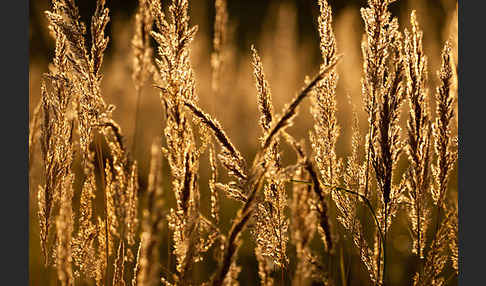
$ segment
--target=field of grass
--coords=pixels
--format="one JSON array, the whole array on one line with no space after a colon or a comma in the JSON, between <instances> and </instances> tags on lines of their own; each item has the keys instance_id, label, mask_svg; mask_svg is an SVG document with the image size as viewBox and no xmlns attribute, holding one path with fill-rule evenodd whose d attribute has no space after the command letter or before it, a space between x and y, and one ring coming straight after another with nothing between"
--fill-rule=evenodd
<instances>
[{"instance_id":1,"label":"field of grass","mask_svg":"<svg viewBox=\"0 0 486 286\"><path fill-rule=\"evenodd\" d=\"M311 0L311 17L301 17L299 1L271 1L263 14L255 3L254 16L264 14L260 29L246 27L241 15L232 15L240 1L137 0L133 15L112 14L111 1L94 0L88 18L82 13L80 0L53 0L48 6L36 1L37 37L45 37L50 52L37 51L31 58L29 70L29 155L30 223L29 256L30 285L390 285L457 285L458 270L457 153L457 1L371 0L335 7L337 1Z\"/></svg>"}]
</instances>

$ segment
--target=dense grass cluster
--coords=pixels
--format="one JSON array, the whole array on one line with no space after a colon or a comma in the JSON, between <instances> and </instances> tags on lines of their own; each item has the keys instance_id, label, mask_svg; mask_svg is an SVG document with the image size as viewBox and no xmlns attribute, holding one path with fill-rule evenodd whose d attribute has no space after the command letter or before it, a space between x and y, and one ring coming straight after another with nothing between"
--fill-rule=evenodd
<instances>
[{"instance_id":1,"label":"dense grass cluster","mask_svg":"<svg viewBox=\"0 0 486 286\"><path fill-rule=\"evenodd\" d=\"M401 30L398 19L392 16L389 5L395 0L369 0L361 12L365 30L362 40L361 109L353 107L351 130L351 152L346 156L338 155L337 146L343 127L338 121L338 68L343 59L334 32L332 9L326 0L318 0L319 14L317 21L321 59L319 71L312 77L307 77L301 90L278 112L274 109L273 92L257 48L253 45L249 50L259 117L260 138L254 138L254 157L244 156L220 123L200 102L191 53L198 28L190 24L188 0L173 0L164 8L159 0L139 0L130 44L132 77L136 100L133 138L130 145L115 117L115 106L107 103L102 91L102 63L109 39L105 32L110 16L104 0L98 0L88 29L81 19L74 0L53 0L50 10L45 12L55 44L54 57L42 79L40 100L31 117L29 140L29 173L36 158L41 164L39 180L29 182L38 186L36 200L42 261L47 271L55 271L59 285L239 285L241 245L247 240L250 245L260 285L350 285L352 263L367 274L357 285L390 285L390 262L400 257L389 253L394 239L391 229L396 225L407 225L411 246L408 255L417 263L413 274L404 285L449 285L458 275L457 213L457 188L448 183L457 161L456 80L455 41L444 42L435 93L428 90L427 61L423 46L423 33L415 11L410 12L410 26ZM227 97L224 81L231 28L225 0L215 0L215 15L211 56L211 93ZM162 118L159 137L150 145L136 143L144 127L140 122L141 97L148 86L159 93ZM309 138L294 135L291 128L299 114L299 108L309 99L312 128L305 131ZM133 154L144 147L150 155L148 176L141 185L139 163ZM221 211L229 203L239 209L231 219ZM204 275L195 275L195 269L206 263L214 263ZM202 167L210 174L207 181L202 179ZM360 113L366 116L366 122L360 122Z\"/></svg>"}]
</instances>

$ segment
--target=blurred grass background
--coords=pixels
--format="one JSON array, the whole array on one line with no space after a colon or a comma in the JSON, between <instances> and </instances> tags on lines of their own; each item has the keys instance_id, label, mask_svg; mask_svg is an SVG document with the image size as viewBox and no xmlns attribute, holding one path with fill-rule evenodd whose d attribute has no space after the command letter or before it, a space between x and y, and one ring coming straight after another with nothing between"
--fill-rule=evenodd
<instances>
[{"instance_id":1,"label":"blurred grass background","mask_svg":"<svg viewBox=\"0 0 486 286\"><path fill-rule=\"evenodd\" d=\"M250 45L254 44L259 51L272 92L275 111L279 112L302 86L306 75L313 76L321 63L317 27L318 6L315 0L263 0L228 0L229 22L228 43L226 47L227 59L224 69L220 94L213 94L211 90L211 78L210 57L212 42L214 11L214 1L208 0L190 1L191 24L199 26L191 55L196 77L197 92L201 106L219 120L229 135L248 161L252 160L261 134L258 125L256 94L250 60ZM365 0L329 0L333 13L333 25L337 40L338 52L345 55L338 66L339 80L337 92L338 108L338 120L341 127L341 134L337 148L338 156L343 157L349 155L351 132L351 105L355 105L359 111L361 127L364 135L366 128L366 117L362 109L360 80L362 65L360 45L364 29L359 9L367 5ZM114 118L121 126L127 145L132 146L135 117L135 91L131 78L131 56L130 43L133 32L133 19L137 1L116 0L107 2L111 18L107 33L111 37L103 65L103 96L107 102L116 106ZM401 29L409 28L409 16L412 9L417 10L418 20L424 32L424 49L428 57L429 93L432 100L437 82L436 72L440 63L440 52L445 41L451 37L457 42L457 31L456 0L405 1L401 0L392 4L392 13L399 18ZM29 99L30 117L39 100L41 75L48 71L48 64L53 55L54 43L47 30L47 22L42 11L49 9L49 0L32 0L30 4L30 32ZM143 89L137 144L137 148L132 156L139 162L140 195L143 196L149 167L150 145L155 138L161 134L164 125L158 92L150 85ZM29 263L30 285L57 285L53 268L44 268L40 254L36 191L42 181L39 154L34 160L30 174L30 216ZM390 280L393 285L410 285L415 268L414 260L410 256L411 243L404 214L400 214L391 231L392 243L389 260ZM354 247L336 221L333 225L339 241L334 265L329 265L337 286L341 285L338 261L351 265L351 285L369 285L368 277ZM247 232L237 261L242 268L239 278L242 285L257 285L257 264L252 252L253 244ZM309 112L309 102L305 102L290 132L297 138L307 138L313 122ZM210 202L207 185L209 170L206 154L201 163L201 175L202 209L208 214ZM226 232L239 204L223 198L222 204L221 229ZM194 275L204 280L217 266L209 256L207 262L197 264ZM95 7L95 1L77 1L84 22L88 24ZM161 259L167 261L167 235L164 227L162 244ZM451 178L451 193L457 194L457 176L455 171ZM166 184L167 207L173 206L173 196ZM284 156L284 161L293 162L293 156ZM447 285L458 284L454 277ZM335 208L331 207L331 216L335 219ZM404 103L403 110L408 112L408 103ZM289 251L291 260L294 249L290 246ZM403 123L409 113L404 112ZM79 169L78 186L82 174ZM317 241L315 249L321 249ZM286 275L291 275L292 267ZM165 6L168 1L162 1ZM80 196L75 194L75 200Z\"/></svg>"}]
</instances>

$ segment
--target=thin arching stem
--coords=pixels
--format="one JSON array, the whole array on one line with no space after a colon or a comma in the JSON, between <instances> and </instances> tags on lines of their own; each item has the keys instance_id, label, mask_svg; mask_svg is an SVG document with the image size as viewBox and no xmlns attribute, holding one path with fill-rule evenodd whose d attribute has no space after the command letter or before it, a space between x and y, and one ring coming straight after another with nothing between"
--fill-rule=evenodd
<instances>
[{"instance_id":1,"label":"thin arching stem","mask_svg":"<svg viewBox=\"0 0 486 286\"><path fill-rule=\"evenodd\" d=\"M380 225L375 212L369 200L363 195L357 192L338 186L332 186L324 184L321 184L324 186L333 189L337 191L341 191L358 196L359 197L363 200L370 211L374 219L375 223L377 227L381 242L380 246L384 249L384 240L383 233L381 229ZM307 181L297 180L291 179L290 181L292 182L303 183L307 184L312 185L312 183Z\"/></svg>"}]
</instances>

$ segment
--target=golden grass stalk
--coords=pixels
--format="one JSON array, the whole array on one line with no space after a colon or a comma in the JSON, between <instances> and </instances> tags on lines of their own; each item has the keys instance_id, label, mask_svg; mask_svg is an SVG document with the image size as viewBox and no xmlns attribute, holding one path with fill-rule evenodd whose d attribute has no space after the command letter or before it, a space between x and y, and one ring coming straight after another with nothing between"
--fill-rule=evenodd
<instances>
[{"instance_id":1,"label":"golden grass stalk","mask_svg":"<svg viewBox=\"0 0 486 286\"><path fill-rule=\"evenodd\" d=\"M340 132L336 117L337 110L336 103L336 89L338 76L336 70L331 70L328 76L317 85L315 91L315 96L311 112L314 118L314 131L310 133L310 140L315 155L317 166L325 184L332 185L336 184L340 175L341 164L337 159L335 148ZM327 1L319 1L320 13L318 20L319 26L320 48L323 64L322 62L322 69L335 58L337 49L336 42L332 27L332 14L331 9Z\"/></svg>"},{"instance_id":2,"label":"golden grass stalk","mask_svg":"<svg viewBox=\"0 0 486 286\"><path fill-rule=\"evenodd\" d=\"M273 114L273 108L271 100L271 91L263 70L263 65L260 57L255 47L251 45L253 73L257 91L257 100L258 106L260 113L260 118L259 123L263 130L264 134L269 131L272 120Z\"/></svg>"},{"instance_id":3,"label":"golden grass stalk","mask_svg":"<svg viewBox=\"0 0 486 286\"><path fill-rule=\"evenodd\" d=\"M261 185L263 176L268 168L267 164L263 164L262 170L262 163L266 155L267 149L272 141L273 137L284 127L288 126L288 121L294 116L299 103L303 100L316 84L326 76L332 68L336 65L339 58L335 59L320 72L310 84L308 84L285 111L283 116L269 129L270 131L265 137L260 151L257 155L249 172L244 177L242 189L246 191L247 197L246 202L238 212L237 217L233 223L229 233L225 245L222 259L218 270L212 279L212 285L221 285L228 274L233 263L234 256L238 249L241 232L245 229L248 221L253 214L256 194ZM232 146L217 122L213 120L189 101L185 101L185 105L211 129L221 144L229 150L235 150ZM325 224L325 217L323 217L322 224ZM325 213L322 206L322 213Z\"/></svg>"},{"instance_id":4,"label":"golden grass stalk","mask_svg":"<svg viewBox=\"0 0 486 286\"><path fill-rule=\"evenodd\" d=\"M55 205L59 203L60 198L64 188L69 187L62 182L72 174L72 165L74 153L73 134L74 125L73 110L73 99L71 95L71 87L66 79L66 74L64 71L66 67L66 61L64 37L60 36L56 46L54 62L54 70L44 76L49 81L52 87L52 92L48 91L47 87L43 81L41 87L41 100L42 118L40 123L41 129L41 149L43 157L44 167L44 185L39 187L38 197L41 244L45 260L45 264L47 267L49 252L48 247L49 230L52 225L52 211ZM58 31L53 28L54 36Z\"/></svg>"},{"instance_id":5,"label":"golden grass stalk","mask_svg":"<svg viewBox=\"0 0 486 286\"><path fill-rule=\"evenodd\" d=\"M56 55L54 59L54 69L47 77L52 83L59 94L57 100L61 102L62 109L59 113L67 120L57 120L72 129L63 138L70 144L74 144L72 130L76 123L79 133L79 144L81 151L83 168L86 177L80 203L86 208L80 215L80 226L77 234L72 237L75 257L73 261L82 273L91 272L98 285L104 280L108 281L108 265L113 234L118 235L115 222L122 217L127 227L121 231L122 238L127 240L130 246L134 243L134 233L136 229L136 193L138 188L136 164L132 166L128 158L119 126L111 118L114 106L106 105L101 95L101 69L104 52L109 41L104 32L109 20L108 11L103 0L97 1L90 27L91 45L89 51L86 42L86 26L80 20L79 11L73 0L53 0L52 11L47 11L46 15L49 21L49 27L56 40ZM97 261L93 261L95 251L93 247L95 227L92 223L92 203L96 188L93 165L94 159L90 146L94 141L94 132L95 128L104 136L114 160L115 181L110 180L105 185L102 153L98 152L99 169L101 173L102 186L111 188L105 195L105 223L99 224L97 230L98 240ZM126 213L115 207L115 202L119 206L121 201L127 209ZM45 213L49 206L50 196L43 196L47 207L42 208ZM109 195L112 199L111 212L108 205ZM103 232L98 231L101 226L106 227ZM66 156L70 156L68 152L61 150Z\"/></svg>"},{"instance_id":6,"label":"golden grass stalk","mask_svg":"<svg viewBox=\"0 0 486 286\"><path fill-rule=\"evenodd\" d=\"M441 208L444 208L446 193L449 180L449 175L457 158L457 153L452 135L452 130L451 121L454 116L454 94L451 89L451 85L453 80L453 65L451 55L451 45L447 41L443 48L442 57L441 68L438 74L440 80L440 84L437 88L436 95L436 100L437 104L436 111L436 120L432 127L434 139L434 149L437 156L437 162L432 167L432 172L434 179L434 186L431 190L434 203Z\"/></svg>"},{"instance_id":7,"label":"golden grass stalk","mask_svg":"<svg viewBox=\"0 0 486 286\"><path fill-rule=\"evenodd\" d=\"M452 78L452 67L450 55L450 45L446 42L442 55L442 62L440 71L438 73L440 81L436 97L437 107L436 111L437 117L435 122L432 126L432 130L435 141L434 145L437 158L437 163L432 166L432 172L434 183L431 189L432 200L438 209L435 232L430 247L424 259L424 266L414 275L414 285L441 285L446 282L441 274L448 260L449 255L455 274L458 274L457 215L457 206L447 204L446 195L448 176L457 158L457 152L454 145L455 143L451 137L450 122L454 115L452 104L454 100L452 95L449 90ZM451 249L448 254L447 248Z\"/></svg>"},{"instance_id":8,"label":"golden grass stalk","mask_svg":"<svg viewBox=\"0 0 486 286\"><path fill-rule=\"evenodd\" d=\"M314 130L309 135L318 170L325 185L334 185L338 183L338 179L341 175L342 164L337 158L335 148L340 132L336 117L337 110L336 103L336 89L338 76L336 71L333 68L326 77L315 87L315 96L311 110L314 120ZM322 60L321 69L324 69L336 56L337 49L336 42L332 27L332 11L327 1L318 1L320 13L318 19L318 26L320 41L320 48ZM324 231L323 241L326 245L328 252L332 250L331 234ZM323 204L324 196L317 192L320 204ZM324 218L328 214L323 214ZM311 180L314 175L311 174ZM324 229L320 231L322 233Z\"/></svg>"},{"instance_id":9,"label":"golden grass stalk","mask_svg":"<svg viewBox=\"0 0 486 286\"><path fill-rule=\"evenodd\" d=\"M269 149L264 159L264 164L268 165L269 169L267 182L264 186L264 197L257 205L255 219L256 217L256 225L253 229L253 233L259 249L259 254L264 257L270 257L278 267L285 267L288 262L288 258L286 254L286 246L288 239L288 220L285 216L285 210L287 206L287 201L284 183L279 174L281 170L281 161L279 151L279 141L277 138ZM254 68L254 75L257 91L257 100L259 109L261 114L260 119L260 124L264 134L269 131L273 116L272 111L271 92L263 70L263 65L255 48L252 45L252 64Z\"/></svg>"},{"instance_id":10,"label":"golden grass stalk","mask_svg":"<svg viewBox=\"0 0 486 286\"><path fill-rule=\"evenodd\" d=\"M368 197L370 185L370 167L373 167L378 188L380 192L378 215L384 234L385 243L374 242L377 246L381 245L386 246L387 231L399 203L401 188L394 185L392 181L394 170L397 164L401 148L399 139L400 129L398 122L400 111L400 106L403 99L402 85L403 69L401 54L401 36L398 30L398 20L391 17L388 7L392 1L384 0L368 0L368 8L361 8L361 14L365 24L365 36L362 43L362 51L364 59L363 66L362 91L366 113L368 114L369 129L367 139L366 151L365 196ZM377 267L373 269L375 273L370 273L371 278L375 277L377 286L383 284L386 276L386 249L377 248L374 252L377 258Z\"/></svg>"},{"instance_id":11,"label":"golden grass stalk","mask_svg":"<svg viewBox=\"0 0 486 286\"><path fill-rule=\"evenodd\" d=\"M229 170L230 173L240 179L245 180L247 179L245 173L245 161L238 150L233 145L220 124L217 120L212 118L207 114L191 102L185 101L185 106L189 108L195 116L201 120L203 124L207 126L213 133L216 138L223 148L222 156L219 157L225 167Z\"/></svg>"},{"instance_id":12,"label":"golden grass stalk","mask_svg":"<svg viewBox=\"0 0 486 286\"><path fill-rule=\"evenodd\" d=\"M168 22L159 1L150 1L151 9L158 31L151 34L159 46L157 63L160 81L164 86L161 90L161 100L166 112L166 125L164 132L167 148L164 152L167 157L172 177L172 184L176 199L176 210L171 209L169 216L169 226L173 233L174 251L177 263L176 267L178 279L182 284L190 284L190 271L194 263L202 260L201 254L206 251L214 241L214 231L200 213L199 206L199 198L198 173L200 153L205 147L198 150L191 125L186 114L185 105L189 102L197 103L197 97L194 91L195 87L194 75L189 58L190 45L197 30L197 26L189 27L188 0L175 0L169 5ZM201 236L212 233L208 238L209 243L203 243ZM203 145L209 143L203 141Z\"/></svg>"},{"instance_id":13,"label":"golden grass stalk","mask_svg":"<svg viewBox=\"0 0 486 286\"><path fill-rule=\"evenodd\" d=\"M412 226L413 240L413 252L422 259L424 258L425 236L427 228L429 213L427 203L427 198L429 186L430 142L431 138L430 123L426 89L425 88L426 76L426 65L427 61L422 49L422 33L418 25L415 11L411 13L412 32L405 31L405 58L407 81L408 79L407 91L410 109L410 116L407 127L408 134L407 147L407 152L410 165L407 176L408 178L407 183L410 205L409 217Z\"/></svg>"}]
</instances>

